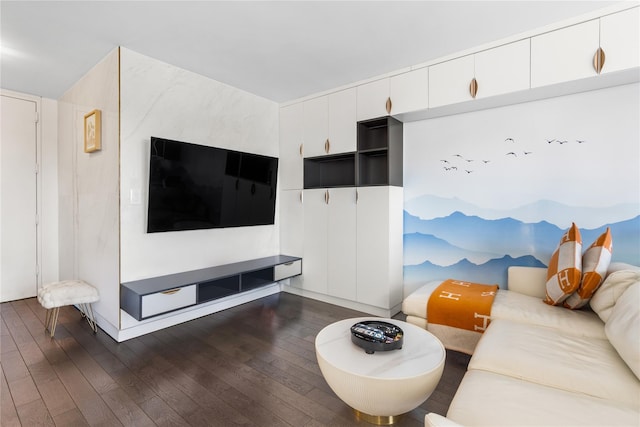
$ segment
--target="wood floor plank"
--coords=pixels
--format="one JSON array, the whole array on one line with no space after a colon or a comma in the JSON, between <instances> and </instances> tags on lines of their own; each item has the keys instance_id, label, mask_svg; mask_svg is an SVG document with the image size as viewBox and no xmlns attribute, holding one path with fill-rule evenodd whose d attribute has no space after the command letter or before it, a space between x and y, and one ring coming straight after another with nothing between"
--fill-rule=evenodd
<instances>
[{"instance_id":1,"label":"wood floor plank","mask_svg":"<svg viewBox=\"0 0 640 427\"><path fill-rule=\"evenodd\" d=\"M79 409L75 408L71 410L55 416L52 416L56 426L61 427L73 426L74 427L79 427L90 426L82 414Z\"/></svg>"},{"instance_id":2,"label":"wood floor plank","mask_svg":"<svg viewBox=\"0 0 640 427\"><path fill-rule=\"evenodd\" d=\"M102 394L103 399L124 426L153 426L154 422L149 417L125 392L125 391L119 388L116 388Z\"/></svg>"},{"instance_id":3,"label":"wood floor plank","mask_svg":"<svg viewBox=\"0 0 640 427\"><path fill-rule=\"evenodd\" d=\"M57 374L61 381L69 392L76 405L83 415L89 424L96 424L113 423L113 425L121 425L117 418L95 390L73 363L69 361L54 365Z\"/></svg>"},{"instance_id":4,"label":"wood floor plank","mask_svg":"<svg viewBox=\"0 0 640 427\"><path fill-rule=\"evenodd\" d=\"M44 403L41 399L38 399L29 403L22 405L16 407L20 421L23 426L55 426L54 421L47 409Z\"/></svg>"},{"instance_id":5,"label":"wood floor plank","mask_svg":"<svg viewBox=\"0 0 640 427\"><path fill-rule=\"evenodd\" d=\"M20 423L16 409L1 365L0 366L0 425L9 427L20 426Z\"/></svg>"},{"instance_id":6,"label":"wood floor plank","mask_svg":"<svg viewBox=\"0 0 640 427\"><path fill-rule=\"evenodd\" d=\"M38 384L38 390L49 412L54 417L76 408L75 403L62 383L57 377L53 380Z\"/></svg>"},{"instance_id":7,"label":"wood floor plank","mask_svg":"<svg viewBox=\"0 0 640 427\"><path fill-rule=\"evenodd\" d=\"M8 382L9 389L15 406L17 407L42 399L31 376L27 376Z\"/></svg>"},{"instance_id":8,"label":"wood floor plank","mask_svg":"<svg viewBox=\"0 0 640 427\"><path fill-rule=\"evenodd\" d=\"M44 329L45 311L35 299L0 304L0 370L2 378L2 402L0 420L1 426L59 425L193 426L230 425L282 427L293 426L369 426L356 418L353 411L333 393L320 372L315 355L315 337L321 329L338 320L366 316L360 312L288 294L271 296L120 343L116 342L101 330L95 335L74 307L62 307L54 339ZM448 351L444 375L431 397L424 403L401 418L397 427L423 426L425 413L434 412L444 415L466 370L470 356ZM395 316L403 321L403 314Z\"/></svg>"},{"instance_id":9,"label":"wood floor plank","mask_svg":"<svg viewBox=\"0 0 640 427\"><path fill-rule=\"evenodd\" d=\"M154 422L158 426L162 427L167 426L190 426L184 418L183 418L158 396L155 396L150 399L140 404L140 406L145 412Z\"/></svg>"}]
</instances>

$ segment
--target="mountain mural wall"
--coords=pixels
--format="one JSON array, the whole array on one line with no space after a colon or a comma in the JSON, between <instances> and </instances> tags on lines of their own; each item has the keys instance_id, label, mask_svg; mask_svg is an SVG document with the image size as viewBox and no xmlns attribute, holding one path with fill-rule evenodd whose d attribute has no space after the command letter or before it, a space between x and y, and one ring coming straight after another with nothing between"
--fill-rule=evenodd
<instances>
[{"instance_id":1,"label":"mountain mural wall","mask_svg":"<svg viewBox=\"0 0 640 427\"><path fill-rule=\"evenodd\" d=\"M505 289L509 265L546 267L561 237L574 221L580 229L584 251L607 227L611 228L613 243L612 261L640 265L640 83L635 83L598 90L502 107L440 117L404 124L404 278L406 295L427 281L451 278L484 283L496 283Z\"/></svg>"},{"instance_id":2,"label":"mountain mural wall","mask_svg":"<svg viewBox=\"0 0 640 427\"><path fill-rule=\"evenodd\" d=\"M456 211L444 217L423 219L404 210L404 244L405 284L413 287L428 280L453 278L484 283L498 283L502 288L506 287L507 267L512 266L546 267L548 262L560 239L566 230L548 222L526 223L513 218L505 218L489 220L476 216L470 216ZM640 215L632 219L604 225L594 229L580 228L584 250L609 226L613 239L613 261L637 264L640 257Z\"/></svg>"}]
</instances>

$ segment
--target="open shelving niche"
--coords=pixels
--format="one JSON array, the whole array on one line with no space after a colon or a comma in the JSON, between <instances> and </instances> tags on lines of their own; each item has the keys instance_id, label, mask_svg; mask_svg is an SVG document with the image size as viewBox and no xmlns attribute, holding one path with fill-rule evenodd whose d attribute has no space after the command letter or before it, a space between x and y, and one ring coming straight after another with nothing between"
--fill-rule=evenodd
<instances>
[{"instance_id":1,"label":"open shelving niche","mask_svg":"<svg viewBox=\"0 0 640 427\"><path fill-rule=\"evenodd\" d=\"M353 152L307 158L304 161L304 189L364 186L403 186L402 164L403 148L403 124L398 120L389 116L379 118L358 122L357 127L357 151Z\"/></svg>"}]
</instances>

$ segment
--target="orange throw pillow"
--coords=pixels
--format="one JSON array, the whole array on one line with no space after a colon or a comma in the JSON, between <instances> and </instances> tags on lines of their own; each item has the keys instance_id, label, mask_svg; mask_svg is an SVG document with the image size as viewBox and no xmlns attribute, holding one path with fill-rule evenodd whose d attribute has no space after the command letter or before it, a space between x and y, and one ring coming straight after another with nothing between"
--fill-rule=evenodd
<instances>
[{"instance_id":1,"label":"orange throw pillow","mask_svg":"<svg viewBox=\"0 0 640 427\"><path fill-rule=\"evenodd\" d=\"M546 292L546 297L543 301L550 305L560 305L573 293L577 290L581 282L582 246L582 242L579 229L573 222L569 229L562 237L556 250L553 254L549 263L547 275Z\"/></svg>"},{"instance_id":2,"label":"orange throw pillow","mask_svg":"<svg viewBox=\"0 0 640 427\"><path fill-rule=\"evenodd\" d=\"M577 309L585 306L602 283L606 275L611 260L612 252L612 239L609 227L605 232L597 238L585 252L582 258L582 263L583 273L581 283L576 292L568 297L564 303L564 306L571 309Z\"/></svg>"}]
</instances>

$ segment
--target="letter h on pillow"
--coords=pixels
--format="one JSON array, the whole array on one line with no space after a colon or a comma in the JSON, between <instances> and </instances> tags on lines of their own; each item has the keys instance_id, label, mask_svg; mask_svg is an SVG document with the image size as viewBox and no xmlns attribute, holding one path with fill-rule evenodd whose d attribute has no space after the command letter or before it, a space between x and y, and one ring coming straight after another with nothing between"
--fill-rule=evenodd
<instances>
[{"instance_id":1,"label":"letter h on pillow","mask_svg":"<svg viewBox=\"0 0 640 427\"><path fill-rule=\"evenodd\" d=\"M578 289L581 281L582 259L582 241L579 229L573 222L572 225L562 237L557 248L551 257L547 273L546 294L544 302L550 305L560 305L573 293Z\"/></svg>"},{"instance_id":2,"label":"letter h on pillow","mask_svg":"<svg viewBox=\"0 0 640 427\"><path fill-rule=\"evenodd\" d=\"M612 236L608 227L605 232L599 236L585 252L582 258L582 268L583 270L581 283L576 292L569 296L564 303L564 306L571 309L578 309L586 305L604 280L611 260L612 252Z\"/></svg>"}]
</instances>

